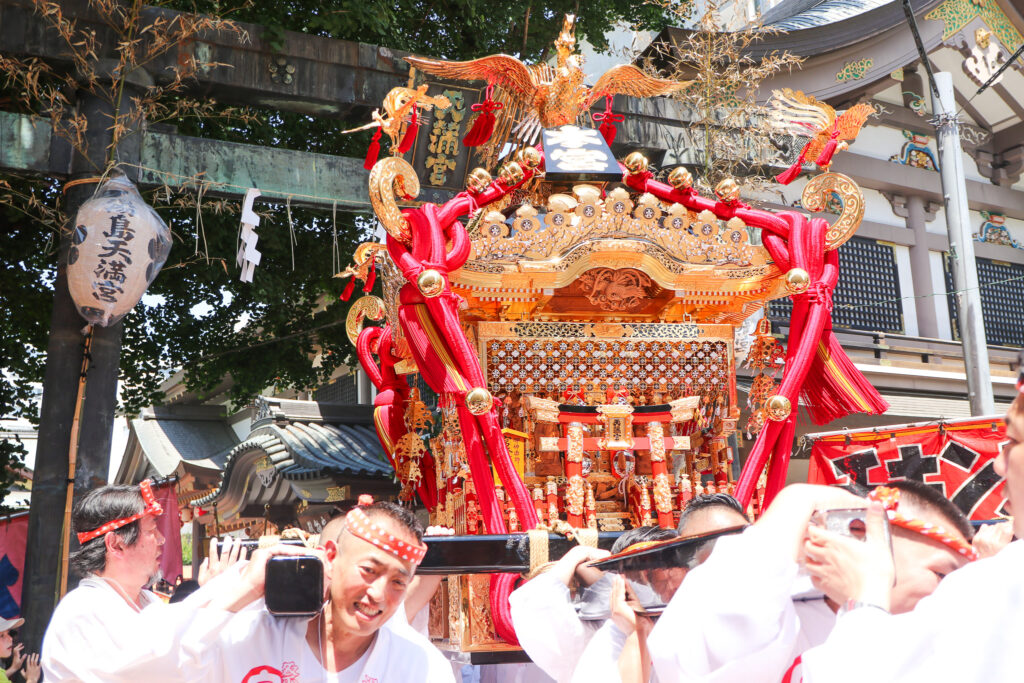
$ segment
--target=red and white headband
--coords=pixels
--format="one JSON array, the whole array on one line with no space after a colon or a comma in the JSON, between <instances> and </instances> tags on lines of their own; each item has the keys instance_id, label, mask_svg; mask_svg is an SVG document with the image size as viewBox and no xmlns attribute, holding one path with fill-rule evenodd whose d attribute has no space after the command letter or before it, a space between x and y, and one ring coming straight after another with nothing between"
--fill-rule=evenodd
<instances>
[{"instance_id":1,"label":"red and white headband","mask_svg":"<svg viewBox=\"0 0 1024 683\"><path fill-rule=\"evenodd\" d=\"M361 508L357 507L346 514L346 529L353 535L381 549L399 559L412 562L417 565L422 561L427 550L426 544L411 544L401 540L392 533L371 521L368 515Z\"/></svg>"},{"instance_id":2,"label":"red and white headband","mask_svg":"<svg viewBox=\"0 0 1024 683\"><path fill-rule=\"evenodd\" d=\"M942 544L971 561L978 560L978 554L972 545L959 536L952 533L940 526L902 515L897 510L899 504L900 490L895 488L880 486L871 491L868 495L868 499L882 504L886 511L891 524L923 535Z\"/></svg>"},{"instance_id":3,"label":"red and white headband","mask_svg":"<svg viewBox=\"0 0 1024 683\"><path fill-rule=\"evenodd\" d=\"M140 492L146 505L143 511L131 516L113 520L92 531L78 533L77 538L81 545L93 539L104 535L109 532L123 527L142 518L147 515L158 516L164 513L161 505L157 503L150 482L147 478L139 484Z\"/></svg>"}]
</instances>

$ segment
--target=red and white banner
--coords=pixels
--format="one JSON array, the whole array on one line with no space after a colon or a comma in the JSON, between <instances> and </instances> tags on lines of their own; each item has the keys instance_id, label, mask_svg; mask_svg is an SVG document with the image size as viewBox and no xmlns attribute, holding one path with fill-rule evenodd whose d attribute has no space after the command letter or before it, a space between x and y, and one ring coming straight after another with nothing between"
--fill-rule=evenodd
<instances>
[{"instance_id":1,"label":"red and white banner","mask_svg":"<svg viewBox=\"0 0 1024 683\"><path fill-rule=\"evenodd\" d=\"M898 426L809 437L813 442L808 479L809 483L830 484L856 483L873 486L896 480L913 479L935 486L972 520L994 519L1006 513L1002 479L994 472L994 461L1007 437L1002 416L989 418L973 418L936 424Z\"/></svg>"},{"instance_id":2,"label":"red and white banner","mask_svg":"<svg viewBox=\"0 0 1024 683\"><path fill-rule=\"evenodd\" d=\"M176 487L174 483L153 487L156 500L163 509L163 514L156 518L157 527L165 538L160 565L161 576L173 585L177 577L182 574L181 518L179 512Z\"/></svg>"},{"instance_id":3,"label":"red and white banner","mask_svg":"<svg viewBox=\"0 0 1024 683\"><path fill-rule=\"evenodd\" d=\"M29 516L27 511L9 516L0 518L0 617L7 619L20 615L22 594L23 576Z\"/></svg>"}]
</instances>

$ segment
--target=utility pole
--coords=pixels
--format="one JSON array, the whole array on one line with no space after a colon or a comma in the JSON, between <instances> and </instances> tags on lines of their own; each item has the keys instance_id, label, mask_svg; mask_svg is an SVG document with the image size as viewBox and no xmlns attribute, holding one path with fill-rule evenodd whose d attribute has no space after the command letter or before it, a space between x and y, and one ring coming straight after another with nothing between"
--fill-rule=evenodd
<instances>
[{"instance_id":1,"label":"utility pole","mask_svg":"<svg viewBox=\"0 0 1024 683\"><path fill-rule=\"evenodd\" d=\"M932 103L936 126L940 168L949 242L949 258L956 294L958 326L963 350L969 402L972 416L993 415L995 411L974 247L970 224L961 144L952 77L948 72L934 73L934 88L932 92Z\"/></svg>"}]
</instances>

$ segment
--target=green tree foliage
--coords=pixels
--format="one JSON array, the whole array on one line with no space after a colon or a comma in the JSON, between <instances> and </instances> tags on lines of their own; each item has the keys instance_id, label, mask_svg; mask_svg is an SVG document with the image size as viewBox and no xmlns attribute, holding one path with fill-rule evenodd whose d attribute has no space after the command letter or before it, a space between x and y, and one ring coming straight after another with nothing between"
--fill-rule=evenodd
<instances>
[{"instance_id":1,"label":"green tree foliage","mask_svg":"<svg viewBox=\"0 0 1024 683\"><path fill-rule=\"evenodd\" d=\"M512 54L526 60L541 60L551 55L552 43L562 26L564 14L571 13L577 15L577 39L587 40L600 51L608 47L607 33L619 24L656 32L677 19L671 10L689 6L690 2L671 2L668 9L644 0L520 0L497 2L486 0L454 0L442 2L427 0L399 0L392 2L347 2L337 5L316 0L287 0L273 3L258 2L231 15L234 19L258 23L268 28L267 38L282 40L284 29L379 45L444 59L470 59L496 53Z\"/></svg>"}]
</instances>

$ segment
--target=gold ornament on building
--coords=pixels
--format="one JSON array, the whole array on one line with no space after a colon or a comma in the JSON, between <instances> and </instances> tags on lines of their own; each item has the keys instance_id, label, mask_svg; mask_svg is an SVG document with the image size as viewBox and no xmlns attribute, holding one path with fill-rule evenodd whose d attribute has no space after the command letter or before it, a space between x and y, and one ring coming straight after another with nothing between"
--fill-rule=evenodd
<instances>
[{"instance_id":1,"label":"gold ornament on building","mask_svg":"<svg viewBox=\"0 0 1024 683\"><path fill-rule=\"evenodd\" d=\"M432 298L439 295L443 292L445 283L443 276L436 270L429 269L422 272L417 279L417 285L420 291L425 297Z\"/></svg>"},{"instance_id":2,"label":"gold ornament on building","mask_svg":"<svg viewBox=\"0 0 1024 683\"><path fill-rule=\"evenodd\" d=\"M725 178L716 185L715 192L719 199L725 202L733 202L739 200L740 196L740 187L736 180L732 178Z\"/></svg>"},{"instance_id":3,"label":"gold ornament on building","mask_svg":"<svg viewBox=\"0 0 1024 683\"><path fill-rule=\"evenodd\" d=\"M465 404L470 413L477 415L481 415L485 414L491 410L493 405L493 399L491 393L486 389L482 387L478 387L469 391L466 395L465 400Z\"/></svg>"},{"instance_id":4,"label":"gold ornament on building","mask_svg":"<svg viewBox=\"0 0 1024 683\"><path fill-rule=\"evenodd\" d=\"M478 194L487 188L492 183L492 177L486 169L478 167L474 169L469 173L467 181L467 188L471 194Z\"/></svg>"},{"instance_id":5,"label":"gold ornament on building","mask_svg":"<svg viewBox=\"0 0 1024 683\"><path fill-rule=\"evenodd\" d=\"M634 151L627 156L623 162L624 165L631 175L637 175L647 171L649 164L648 159L640 152Z\"/></svg>"},{"instance_id":6,"label":"gold ornament on building","mask_svg":"<svg viewBox=\"0 0 1024 683\"><path fill-rule=\"evenodd\" d=\"M691 173L684 167L680 166L672 170L668 177L668 183L674 188L678 190L683 190L691 188L693 180Z\"/></svg>"},{"instance_id":7,"label":"gold ornament on building","mask_svg":"<svg viewBox=\"0 0 1024 683\"><path fill-rule=\"evenodd\" d=\"M516 161L511 161L504 164L499 171L498 179L506 186L511 186L516 185L523 181L525 177L523 169Z\"/></svg>"},{"instance_id":8,"label":"gold ornament on building","mask_svg":"<svg viewBox=\"0 0 1024 683\"><path fill-rule=\"evenodd\" d=\"M810 276L806 270L799 268L793 268L787 272L785 277L786 289L792 294L800 294L806 291L810 284Z\"/></svg>"},{"instance_id":9,"label":"gold ornament on building","mask_svg":"<svg viewBox=\"0 0 1024 683\"><path fill-rule=\"evenodd\" d=\"M786 397L782 395L776 394L768 399L766 403L766 409L769 419L773 421L780 422L786 420L790 416L792 408L790 400Z\"/></svg>"}]
</instances>

